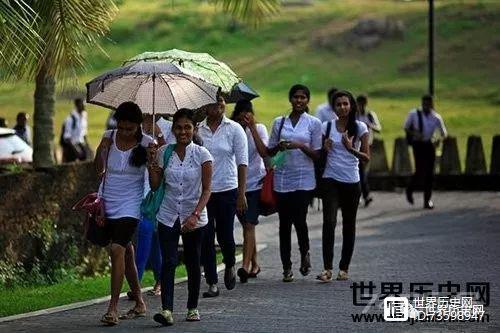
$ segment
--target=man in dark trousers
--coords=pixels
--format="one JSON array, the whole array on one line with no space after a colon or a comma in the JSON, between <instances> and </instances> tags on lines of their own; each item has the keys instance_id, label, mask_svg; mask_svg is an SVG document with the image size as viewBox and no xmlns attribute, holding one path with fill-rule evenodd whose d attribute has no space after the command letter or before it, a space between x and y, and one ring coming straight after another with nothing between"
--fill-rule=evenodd
<instances>
[{"instance_id":1,"label":"man in dark trousers","mask_svg":"<svg viewBox=\"0 0 500 333\"><path fill-rule=\"evenodd\" d=\"M422 185L424 193L424 209L433 209L435 204L431 201L432 191L432 186L434 175L435 153L435 149L440 140L433 140L434 133L438 128L442 138L446 137L447 133L441 116L434 110L433 99L432 95L423 95L421 107L414 109L409 113L404 126L407 136L408 142L413 148L413 152L415 164L415 172L411 179L410 183L406 190L406 198L410 204L414 204L413 192L418 183Z\"/></svg>"}]
</instances>

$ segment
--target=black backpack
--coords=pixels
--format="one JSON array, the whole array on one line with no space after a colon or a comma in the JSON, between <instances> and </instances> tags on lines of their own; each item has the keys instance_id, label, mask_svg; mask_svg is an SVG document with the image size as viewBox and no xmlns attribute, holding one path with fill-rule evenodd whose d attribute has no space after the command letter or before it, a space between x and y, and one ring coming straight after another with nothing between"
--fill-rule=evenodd
<instances>
[{"instance_id":1,"label":"black backpack","mask_svg":"<svg viewBox=\"0 0 500 333\"><path fill-rule=\"evenodd\" d=\"M66 119L63 123L61 130L60 138L59 143L60 145L64 145L65 144L64 139L64 134L66 127L65 129L66 123ZM76 127L76 124L77 120L75 115L74 114L70 114L71 118L72 118L72 122L71 127L73 131Z\"/></svg>"}]
</instances>

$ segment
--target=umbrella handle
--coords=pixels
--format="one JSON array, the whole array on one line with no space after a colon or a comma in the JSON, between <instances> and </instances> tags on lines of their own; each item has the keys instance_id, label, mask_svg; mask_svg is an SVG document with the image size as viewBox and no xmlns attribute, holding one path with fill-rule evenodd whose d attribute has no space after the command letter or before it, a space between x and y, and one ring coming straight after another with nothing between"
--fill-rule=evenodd
<instances>
[{"instance_id":1,"label":"umbrella handle","mask_svg":"<svg viewBox=\"0 0 500 333\"><path fill-rule=\"evenodd\" d=\"M152 129L152 134L153 140L156 144L155 133L156 122L155 115L155 89L156 73L154 73L152 77L153 83L153 95L152 104L153 110Z\"/></svg>"}]
</instances>

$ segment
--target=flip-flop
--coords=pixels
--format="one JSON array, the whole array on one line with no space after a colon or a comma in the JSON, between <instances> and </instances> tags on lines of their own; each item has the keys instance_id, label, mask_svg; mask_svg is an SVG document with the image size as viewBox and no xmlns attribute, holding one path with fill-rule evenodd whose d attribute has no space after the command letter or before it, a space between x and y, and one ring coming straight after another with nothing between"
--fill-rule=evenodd
<instances>
[{"instance_id":1,"label":"flip-flop","mask_svg":"<svg viewBox=\"0 0 500 333\"><path fill-rule=\"evenodd\" d=\"M152 289L150 290L146 293L150 296L160 296L161 294L161 290L158 290Z\"/></svg>"},{"instance_id":2,"label":"flip-flop","mask_svg":"<svg viewBox=\"0 0 500 333\"><path fill-rule=\"evenodd\" d=\"M118 318L117 316L110 313L107 313L103 315L100 321L108 326L114 326L118 324Z\"/></svg>"},{"instance_id":3,"label":"flip-flop","mask_svg":"<svg viewBox=\"0 0 500 333\"><path fill-rule=\"evenodd\" d=\"M127 313L120 316L119 319L133 319L141 317L145 317L146 313L146 311L144 311L140 312L134 308L132 309L130 309Z\"/></svg>"},{"instance_id":4,"label":"flip-flop","mask_svg":"<svg viewBox=\"0 0 500 333\"><path fill-rule=\"evenodd\" d=\"M261 271L261 270L260 266L259 266L257 271L255 272L249 272L248 274L248 278L256 278L257 276Z\"/></svg>"}]
</instances>

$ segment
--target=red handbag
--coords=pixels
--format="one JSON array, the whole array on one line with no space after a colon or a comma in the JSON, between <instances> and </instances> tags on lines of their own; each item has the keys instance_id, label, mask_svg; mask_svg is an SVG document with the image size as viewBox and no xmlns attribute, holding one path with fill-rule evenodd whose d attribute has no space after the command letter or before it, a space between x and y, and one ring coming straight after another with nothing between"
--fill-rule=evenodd
<instances>
[{"instance_id":1,"label":"red handbag","mask_svg":"<svg viewBox=\"0 0 500 333\"><path fill-rule=\"evenodd\" d=\"M84 222L84 237L92 243L103 247L108 245L110 241L109 236L105 229L105 205L104 200L97 192L93 192L86 195L76 203L73 205L72 210L82 210L86 212L86 218ZM105 171L103 177L102 193L104 193L105 183L108 164L108 160L110 148L108 148L106 158ZM114 130L111 135L113 138Z\"/></svg>"},{"instance_id":2,"label":"red handbag","mask_svg":"<svg viewBox=\"0 0 500 333\"><path fill-rule=\"evenodd\" d=\"M260 195L260 215L267 216L272 214L277 211L277 202L276 195L274 191L274 169L270 168L272 169L268 169L266 175L263 180L263 184Z\"/></svg>"}]
</instances>

